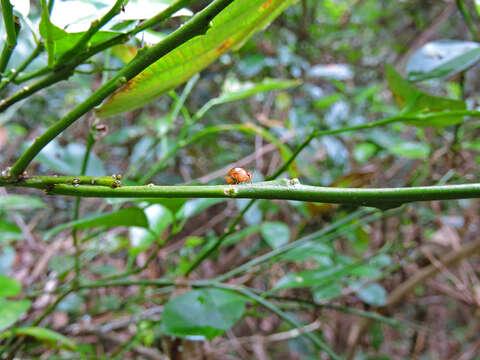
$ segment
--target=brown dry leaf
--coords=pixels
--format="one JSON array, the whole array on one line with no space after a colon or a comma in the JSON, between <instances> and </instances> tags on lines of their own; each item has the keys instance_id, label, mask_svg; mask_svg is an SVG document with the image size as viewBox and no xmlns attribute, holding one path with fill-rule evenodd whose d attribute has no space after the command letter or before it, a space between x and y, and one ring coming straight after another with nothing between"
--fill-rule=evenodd
<instances>
[{"instance_id":1,"label":"brown dry leaf","mask_svg":"<svg viewBox=\"0 0 480 360\"><path fill-rule=\"evenodd\" d=\"M458 249L461 245L460 244L461 242L460 237L457 231L452 225L442 224L439 230L436 231L430 239L430 241L443 246L450 247L454 249Z\"/></svg>"}]
</instances>

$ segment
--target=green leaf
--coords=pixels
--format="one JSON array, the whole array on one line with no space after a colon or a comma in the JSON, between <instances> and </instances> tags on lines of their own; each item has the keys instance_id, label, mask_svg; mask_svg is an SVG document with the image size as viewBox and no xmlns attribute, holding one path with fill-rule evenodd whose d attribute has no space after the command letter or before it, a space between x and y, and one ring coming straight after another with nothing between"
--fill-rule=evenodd
<instances>
[{"instance_id":1,"label":"green leaf","mask_svg":"<svg viewBox=\"0 0 480 360\"><path fill-rule=\"evenodd\" d=\"M221 246L230 246L235 244L241 241L247 237L252 235L260 231L260 226L256 225L252 225L254 226L249 226L236 232L231 235L227 236L221 244Z\"/></svg>"},{"instance_id":2,"label":"green leaf","mask_svg":"<svg viewBox=\"0 0 480 360\"><path fill-rule=\"evenodd\" d=\"M28 310L32 303L28 300L11 301L4 299L0 299L0 332L7 328L16 322L20 316ZM0 334L1 338L4 334Z\"/></svg>"},{"instance_id":3,"label":"green leaf","mask_svg":"<svg viewBox=\"0 0 480 360\"><path fill-rule=\"evenodd\" d=\"M330 256L333 252L332 248L328 245L318 242L310 242L296 247L288 251L281 256L282 260L289 261L303 262L311 258L322 257L326 257Z\"/></svg>"},{"instance_id":4,"label":"green leaf","mask_svg":"<svg viewBox=\"0 0 480 360\"><path fill-rule=\"evenodd\" d=\"M147 249L165 230L173 221L173 217L170 211L165 207L159 204L155 204L144 209L147 219L148 217L149 229L134 227L130 228L130 243L131 245L130 254L135 255L142 251Z\"/></svg>"},{"instance_id":5,"label":"green leaf","mask_svg":"<svg viewBox=\"0 0 480 360\"><path fill-rule=\"evenodd\" d=\"M284 289L317 286L325 286L334 280L353 273L354 271L360 265L352 264L347 265L339 265L300 272L287 274L278 281L272 291L276 291Z\"/></svg>"},{"instance_id":6,"label":"green leaf","mask_svg":"<svg viewBox=\"0 0 480 360\"><path fill-rule=\"evenodd\" d=\"M152 204L158 204L163 206L166 208L176 217L178 212L187 201L187 199L183 198L162 198L164 199L156 198L149 198L145 199L141 199L141 201L145 201Z\"/></svg>"},{"instance_id":7,"label":"green leaf","mask_svg":"<svg viewBox=\"0 0 480 360\"><path fill-rule=\"evenodd\" d=\"M394 154L403 157L413 159L423 159L427 158L430 152L430 147L426 144L415 142L402 142L389 147L388 150Z\"/></svg>"},{"instance_id":8,"label":"green leaf","mask_svg":"<svg viewBox=\"0 0 480 360\"><path fill-rule=\"evenodd\" d=\"M0 243L5 243L9 241L14 241L23 239L23 235L19 227L15 224L2 220L0 220Z\"/></svg>"},{"instance_id":9,"label":"green leaf","mask_svg":"<svg viewBox=\"0 0 480 360\"><path fill-rule=\"evenodd\" d=\"M58 232L71 227L75 229L85 229L105 226L106 227L127 226L131 226L149 228L149 222L143 210L135 207L130 207L128 208L113 212L93 215L89 216L57 226L46 232L43 237L44 240L48 239Z\"/></svg>"},{"instance_id":10,"label":"green leaf","mask_svg":"<svg viewBox=\"0 0 480 360\"><path fill-rule=\"evenodd\" d=\"M206 209L212 206L225 201L225 199L210 198L208 199L197 199L189 200L184 204L182 215L181 214L182 219L187 219L191 217L201 213Z\"/></svg>"},{"instance_id":11,"label":"green leaf","mask_svg":"<svg viewBox=\"0 0 480 360\"><path fill-rule=\"evenodd\" d=\"M29 210L42 208L46 207L45 203L37 197L30 195L31 196L21 195L10 195L6 196L0 196L0 210L4 210L8 211L15 210Z\"/></svg>"},{"instance_id":12,"label":"green leaf","mask_svg":"<svg viewBox=\"0 0 480 360\"><path fill-rule=\"evenodd\" d=\"M316 287L313 289L313 293L315 301L321 302L327 300L340 296L342 293L342 288L340 284L336 283L333 283L323 286Z\"/></svg>"},{"instance_id":13,"label":"green leaf","mask_svg":"<svg viewBox=\"0 0 480 360\"><path fill-rule=\"evenodd\" d=\"M297 0L236 0L222 11L212 20L211 25L205 35L197 36L184 43L148 67L105 101L96 111L98 116L103 117L109 116L137 108L181 84L193 75L214 62L217 58L228 50L238 48L255 33L263 29L285 9Z\"/></svg>"},{"instance_id":14,"label":"green leaf","mask_svg":"<svg viewBox=\"0 0 480 360\"><path fill-rule=\"evenodd\" d=\"M405 80L396 72L392 66L386 65L386 78L393 95L398 105L404 109L407 114L415 114L461 110L467 109L464 101L444 98L429 95L419 90ZM408 120L405 122L419 126L445 126L457 124L463 121L463 116L455 116L447 115L443 117L438 117L433 120L426 121L424 120Z\"/></svg>"},{"instance_id":15,"label":"green leaf","mask_svg":"<svg viewBox=\"0 0 480 360\"><path fill-rule=\"evenodd\" d=\"M371 305L378 306L382 306L386 304L386 300L387 294L386 290L378 283L373 283L365 285L358 290L356 292L360 299L365 302Z\"/></svg>"},{"instance_id":16,"label":"green leaf","mask_svg":"<svg viewBox=\"0 0 480 360\"><path fill-rule=\"evenodd\" d=\"M77 345L74 341L59 333L45 328L37 327L22 327L20 328L16 328L4 333L0 334L0 338L6 338L12 335L30 336L55 348L62 348L75 351L79 351Z\"/></svg>"},{"instance_id":17,"label":"green leaf","mask_svg":"<svg viewBox=\"0 0 480 360\"><path fill-rule=\"evenodd\" d=\"M40 34L46 41L46 45L49 57L49 66L53 65L55 61L65 53L73 48L81 37L85 34L82 32L70 33L56 26L52 23L42 14L42 19L39 25L39 30ZM103 31L98 31L92 37L89 42L89 46L93 46L106 41L120 34L119 32ZM50 43L49 40L49 35L50 37Z\"/></svg>"},{"instance_id":18,"label":"green leaf","mask_svg":"<svg viewBox=\"0 0 480 360\"><path fill-rule=\"evenodd\" d=\"M302 83L297 80L287 80L265 79L260 83L246 82L242 83L235 79L227 79L223 87L221 95L208 101L194 116L196 118L201 118L209 110L214 106L245 99L259 93L277 90L281 90L300 85Z\"/></svg>"},{"instance_id":19,"label":"green leaf","mask_svg":"<svg viewBox=\"0 0 480 360\"><path fill-rule=\"evenodd\" d=\"M222 334L233 326L242 316L244 312L246 302L246 298L227 290L215 289L202 289L191 291L181 295L169 301L165 306L162 316L162 327L165 332L171 335L181 337L200 336L210 340L217 336Z\"/></svg>"},{"instance_id":20,"label":"green leaf","mask_svg":"<svg viewBox=\"0 0 480 360\"><path fill-rule=\"evenodd\" d=\"M58 36L58 32L56 31L56 27L51 23L50 18L48 6L46 0L40 0L42 9L41 20L39 28L40 33L45 40L45 47L47 51L48 55L48 67L53 67L54 63L54 58L55 46L54 42L55 40L55 36ZM43 29L43 35L42 32L42 27Z\"/></svg>"},{"instance_id":21,"label":"green leaf","mask_svg":"<svg viewBox=\"0 0 480 360\"><path fill-rule=\"evenodd\" d=\"M263 222L260 228L261 233L265 241L274 249L279 247L288 243L290 236L290 231L289 227L285 224L281 222Z\"/></svg>"},{"instance_id":22,"label":"green leaf","mask_svg":"<svg viewBox=\"0 0 480 360\"><path fill-rule=\"evenodd\" d=\"M365 143L360 143L355 145L355 147L353 151L353 156L358 163L362 164L366 162L375 154L377 150L377 146L375 144L368 142L363 142Z\"/></svg>"},{"instance_id":23,"label":"green leaf","mask_svg":"<svg viewBox=\"0 0 480 360\"><path fill-rule=\"evenodd\" d=\"M16 280L6 276L2 275L0 275L0 298L3 297L14 297L18 295L21 291L21 283Z\"/></svg>"},{"instance_id":24,"label":"green leaf","mask_svg":"<svg viewBox=\"0 0 480 360\"><path fill-rule=\"evenodd\" d=\"M417 81L421 81L429 79L446 77L467 69L472 66L480 60L480 44L469 41L454 41L443 40L439 41L433 41L426 44L416 51L409 60L406 67L406 71L408 75L408 80L413 82Z\"/></svg>"}]
</instances>

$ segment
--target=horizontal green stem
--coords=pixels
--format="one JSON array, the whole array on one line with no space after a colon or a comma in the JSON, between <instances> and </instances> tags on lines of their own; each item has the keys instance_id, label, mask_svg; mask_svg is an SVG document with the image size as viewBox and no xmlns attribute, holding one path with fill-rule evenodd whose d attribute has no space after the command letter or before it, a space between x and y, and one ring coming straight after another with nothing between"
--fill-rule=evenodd
<instances>
[{"instance_id":1,"label":"horizontal green stem","mask_svg":"<svg viewBox=\"0 0 480 360\"><path fill-rule=\"evenodd\" d=\"M62 184L71 185L94 185L110 187L117 187L122 184L118 182L122 176L118 175L113 175L110 177L78 176L37 176L30 178L19 184L21 187L25 184L30 184L35 183L46 187L41 187L48 190L49 186L54 185Z\"/></svg>"},{"instance_id":2,"label":"horizontal green stem","mask_svg":"<svg viewBox=\"0 0 480 360\"><path fill-rule=\"evenodd\" d=\"M52 184L51 179L45 182L40 181L41 177L13 183L0 180L0 186L16 186L42 189L53 195L65 195L85 197L114 198L238 198L261 199L276 199L331 203L338 203L374 207L385 209L397 207L405 203L424 201L480 198L480 183L423 187L389 188L346 188L320 187L300 184L297 180L282 179L274 181L249 184L204 186L205 185L173 186L156 186L151 184L142 186L127 186L115 188L105 186L85 185Z\"/></svg>"},{"instance_id":3,"label":"horizontal green stem","mask_svg":"<svg viewBox=\"0 0 480 360\"><path fill-rule=\"evenodd\" d=\"M135 58L113 77L68 114L53 125L43 134L35 140L33 144L29 147L12 167L10 171L12 179L16 179L26 168L37 154L52 140L84 114L99 104L108 96L147 67L172 50L189 39L206 31L211 20L221 11L234 0L215 0L187 23L168 36L162 41L156 45L150 48L147 47L140 51ZM68 68L69 72L74 70Z\"/></svg>"}]
</instances>

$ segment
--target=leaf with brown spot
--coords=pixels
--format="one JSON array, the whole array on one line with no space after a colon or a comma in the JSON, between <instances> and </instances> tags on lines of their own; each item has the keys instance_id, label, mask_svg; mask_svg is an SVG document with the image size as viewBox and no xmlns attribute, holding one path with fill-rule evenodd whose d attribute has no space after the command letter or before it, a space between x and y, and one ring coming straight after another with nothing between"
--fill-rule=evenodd
<instances>
[{"instance_id":1,"label":"leaf with brown spot","mask_svg":"<svg viewBox=\"0 0 480 360\"><path fill-rule=\"evenodd\" d=\"M196 36L170 52L148 67L108 98L96 111L97 116L106 117L137 108L151 101L161 95L185 82L193 75L211 64L222 54L231 49L238 49L255 33L262 30L284 10L298 0L236 0L217 15L212 21L210 28L204 35Z\"/></svg>"}]
</instances>

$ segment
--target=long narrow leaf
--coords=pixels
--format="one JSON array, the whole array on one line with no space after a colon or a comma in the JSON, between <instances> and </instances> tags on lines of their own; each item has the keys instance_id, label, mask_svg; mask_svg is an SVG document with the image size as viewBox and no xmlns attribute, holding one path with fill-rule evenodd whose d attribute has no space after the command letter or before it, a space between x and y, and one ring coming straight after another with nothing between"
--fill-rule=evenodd
<instances>
[{"instance_id":1,"label":"long narrow leaf","mask_svg":"<svg viewBox=\"0 0 480 360\"><path fill-rule=\"evenodd\" d=\"M115 93L97 110L97 115L102 118L140 107L169 90L174 88L184 82L193 75L212 63L221 55L231 49L239 47L255 33L265 27L286 8L297 0L236 0L212 20L211 26L205 35L198 36L188 41L165 56L147 68Z\"/></svg>"}]
</instances>

